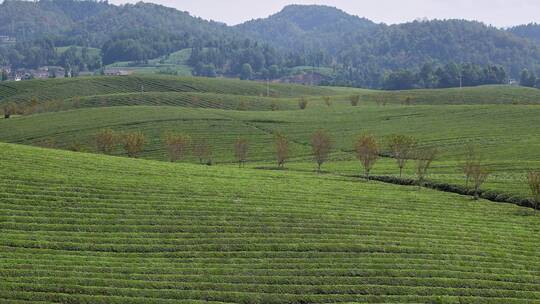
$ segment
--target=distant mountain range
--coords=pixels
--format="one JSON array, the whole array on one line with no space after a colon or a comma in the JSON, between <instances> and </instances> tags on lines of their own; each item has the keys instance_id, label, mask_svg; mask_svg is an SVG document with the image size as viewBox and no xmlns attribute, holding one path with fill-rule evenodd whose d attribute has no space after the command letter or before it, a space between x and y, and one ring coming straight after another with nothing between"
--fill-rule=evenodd
<instances>
[{"instance_id":1,"label":"distant mountain range","mask_svg":"<svg viewBox=\"0 0 540 304\"><path fill-rule=\"evenodd\" d=\"M249 78L282 76L295 66L325 67L332 70L333 81L342 84L372 87L378 86L385 72L403 69L420 69L424 64L443 65L451 63L471 63L481 65L502 65L511 77L518 78L523 68L540 73L540 25L532 24L506 29L495 28L479 22L460 20L417 21L395 25L378 24L366 19L351 15L334 7L311 5L290 5L278 13L263 19L253 20L237 26L230 26L193 17L188 13L154 4L142 3L118 6L106 2L67 0L42 0L37 2L6 0L0 6L0 35L17 39L17 44L0 46L0 65L31 67L50 64L68 65L82 70L91 66L82 58L78 58L74 50L66 59L53 50L58 47L89 47L102 49L103 64L121 61L141 62L187 48L195 50L189 62L197 75L245 76Z\"/></svg>"}]
</instances>

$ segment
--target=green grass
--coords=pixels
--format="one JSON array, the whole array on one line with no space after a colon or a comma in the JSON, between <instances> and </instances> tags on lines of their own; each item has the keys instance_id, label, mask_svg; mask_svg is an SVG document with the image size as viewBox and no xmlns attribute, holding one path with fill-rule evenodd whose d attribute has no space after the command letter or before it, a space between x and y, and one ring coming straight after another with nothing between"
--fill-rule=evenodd
<instances>
[{"instance_id":1,"label":"green grass","mask_svg":"<svg viewBox=\"0 0 540 304\"><path fill-rule=\"evenodd\" d=\"M2 196L0 203L0 297L7 303L201 303L209 301L224 303L379 303L383 302L416 303L534 303L540 301L540 254L538 250L540 218L517 206L480 201L434 191L376 183L329 175L295 172L271 172L260 170L213 167L127 159L0 144L0 192Z\"/></svg>"}]
</instances>

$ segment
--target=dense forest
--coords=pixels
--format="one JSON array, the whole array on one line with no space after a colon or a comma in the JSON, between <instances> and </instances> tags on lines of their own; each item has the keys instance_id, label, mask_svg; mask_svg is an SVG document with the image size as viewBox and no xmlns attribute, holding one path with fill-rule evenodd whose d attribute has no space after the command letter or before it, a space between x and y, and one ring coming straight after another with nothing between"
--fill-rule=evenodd
<instances>
[{"instance_id":1,"label":"dense forest","mask_svg":"<svg viewBox=\"0 0 540 304\"><path fill-rule=\"evenodd\" d=\"M193 17L189 13L149 3L140 3L117 6L104 1L50 0L34 1L6 0L0 6L0 36L14 37L18 42L0 44L0 65L15 68L35 68L47 65L58 65L77 71L99 71L104 65L127 61L140 63L184 49L191 49L189 63L194 75L211 77L222 76L246 79L274 79L290 76L297 67L311 67L311 71L323 75L322 84L376 88L444 87L457 85L454 71L460 70L460 85L473 85L505 82L511 79L521 80L524 68L531 75L540 75L540 39L538 25L531 24L506 30L491 27L481 23L462 20L445 20L419 21L389 26L351 15L332 7L312 5L307 6L293 5L285 7L281 12L264 19L253 20L234 27ZM432 67L435 80L426 81L421 75L428 66ZM319 73L321 68L327 69L325 73ZM93 55L91 50L97 50L97 56Z\"/></svg>"}]
</instances>

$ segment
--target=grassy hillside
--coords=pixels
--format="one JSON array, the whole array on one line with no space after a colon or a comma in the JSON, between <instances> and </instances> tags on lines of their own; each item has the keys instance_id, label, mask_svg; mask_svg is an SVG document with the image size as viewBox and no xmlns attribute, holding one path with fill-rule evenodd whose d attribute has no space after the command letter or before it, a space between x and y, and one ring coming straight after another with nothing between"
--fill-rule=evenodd
<instances>
[{"instance_id":1,"label":"grassy hillside","mask_svg":"<svg viewBox=\"0 0 540 304\"><path fill-rule=\"evenodd\" d=\"M240 81L241 80L166 76L162 75L136 75L138 76L114 77L86 77L67 79L58 79L36 80L4 83L0 84L0 103L9 101L18 102L28 102L35 96L40 102L53 100L55 101L78 97L110 94L144 92L199 92L257 96L266 96L268 87L264 83ZM270 84L270 95L277 97L286 97L306 95L315 95L336 94L331 88L309 87L296 85Z\"/></svg>"},{"instance_id":2,"label":"grassy hillside","mask_svg":"<svg viewBox=\"0 0 540 304\"><path fill-rule=\"evenodd\" d=\"M300 170L312 170L310 142L310 136L317 129L325 129L333 136L335 150L331 164L325 166L330 170L347 174L358 174L361 169L352 152L355 139L361 132L370 132L376 135L383 145L385 136L393 134L405 134L417 137L424 145L437 146L441 151L429 178L461 184L465 182L460 167L465 155L467 143L474 143L479 146L479 152L493 173L486 187L525 196L529 193L524 180L527 169L540 167L540 136L540 107L531 105L448 105L404 106L390 105L385 107L372 105L353 107L344 100L335 102L331 108L324 106L317 96L307 110L281 111L241 111L214 109L201 109L173 106L136 106L102 107L55 113L47 113L8 119L0 119L0 141L36 145L52 145L66 150L75 145L89 151L95 151L94 136L100 129L109 128L119 132L142 131L148 139L141 157L156 160L167 160L162 140L164 132L171 130L186 133L195 138L206 138L214 149L213 160L219 163L229 163L234 161L233 144L238 137L246 137L250 143L249 159L256 166L274 165L274 133L281 132L287 134L292 141L292 156L298 163L290 166ZM388 159L379 162L374 169L373 174L396 175L394 160ZM154 93L157 104L169 104L163 93ZM266 99L247 104L265 108ZM406 171L407 176L413 176L414 169L411 161ZM295 108L294 100L283 100L283 105ZM148 103L153 93L138 101ZM196 162L195 157L189 156L185 162ZM123 155L119 147L114 154ZM171 99L171 105L180 99Z\"/></svg>"},{"instance_id":3,"label":"grassy hillside","mask_svg":"<svg viewBox=\"0 0 540 304\"><path fill-rule=\"evenodd\" d=\"M299 108L297 99L291 99L254 96L250 96L227 94L206 93L188 92L184 93L176 92L150 92L146 93L126 93L90 96L79 98L68 99L62 104L65 109L77 108L96 107L131 106L168 106L221 109L232 110L267 111L274 110L295 110Z\"/></svg>"},{"instance_id":4,"label":"grassy hillside","mask_svg":"<svg viewBox=\"0 0 540 304\"><path fill-rule=\"evenodd\" d=\"M490 86L485 86L458 88L419 90L393 91L365 91L360 94L363 100L374 102L385 102L391 104L405 103L409 99L410 103L415 104L450 105L477 104L540 104L540 90L536 89L517 86L492 85Z\"/></svg>"},{"instance_id":5,"label":"grassy hillside","mask_svg":"<svg viewBox=\"0 0 540 304\"><path fill-rule=\"evenodd\" d=\"M0 297L7 303L126 303L201 303L205 302L246 303L398 302L403 303L533 303L540 300L539 216L529 216L519 207L482 201L474 202L462 197L436 192L316 174L233 169L126 159L0 144L0 190L2 194L0 219Z\"/></svg>"}]
</instances>

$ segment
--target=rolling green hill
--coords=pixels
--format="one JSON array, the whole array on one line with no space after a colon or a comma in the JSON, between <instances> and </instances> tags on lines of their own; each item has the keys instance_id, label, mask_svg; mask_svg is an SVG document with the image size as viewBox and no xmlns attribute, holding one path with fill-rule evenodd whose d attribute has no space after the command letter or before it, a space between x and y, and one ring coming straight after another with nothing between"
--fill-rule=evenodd
<instances>
[{"instance_id":1,"label":"rolling green hill","mask_svg":"<svg viewBox=\"0 0 540 304\"><path fill-rule=\"evenodd\" d=\"M477 144L482 157L492 172L485 188L525 197L530 193L524 179L527 169L540 167L540 139L539 100L539 90L519 87L503 86L486 86L473 88L405 91L392 92L338 88L307 87L290 85L272 84L270 93L275 97L259 97L266 92L266 84L222 79L188 78L165 76L129 76L42 80L14 83L0 86L1 102L18 101L26 104L34 96L42 103L36 114L0 120L0 141L90 151L95 151L95 134L106 127L118 132L141 131L149 139L140 157L156 160L167 160L162 138L165 132L174 131L189 134L195 139L206 138L213 148L213 162L225 164L234 162L233 143L239 137L248 138L250 147L249 160L254 166L272 167L274 160L273 134L284 132L292 141L291 155L295 161L289 166L292 170L307 171L312 170L309 142L311 134L319 128L327 130L335 140L333 161L326 166L327 170L341 174L352 175L360 173L360 167L353 154L353 143L359 134L366 131L374 133L384 146L384 138L392 134L405 134L415 136L425 145L438 146L441 152L429 179L461 185L464 181L461 168L467 142ZM373 174L396 175L393 159L383 159L375 166ZM307 110L299 111L298 102L302 94L309 102ZM353 95L360 95L360 105L352 108L349 98ZM414 168L411 162L405 171L407 177L414 177ZM331 107L326 106L321 95L330 95ZM185 162L198 162L195 157L189 156ZM124 155L119 147L114 154ZM38 113L64 110L57 113ZM407 99L410 105L402 105Z\"/></svg>"},{"instance_id":2,"label":"rolling green hill","mask_svg":"<svg viewBox=\"0 0 540 304\"><path fill-rule=\"evenodd\" d=\"M8 101L19 102L29 102L34 96L39 102L48 101L58 101L78 97L124 93L159 92L195 92L258 96L264 96L268 93L266 83L248 82L238 80L167 76L161 75L136 75L138 76L96 77L86 77L66 79L57 79L35 80L19 82L0 83L0 104ZM307 95L337 94L333 89L329 88L298 86L300 85L270 84L270 96L289 97Z\"/></svg>"},{"instance_id":3,"label":"rolling green hill","mask_svg":"<svg viewBox=\"0 0 540 304\"><path fill-rule=\"evenodd\" d=\"M483 201L473 202L463 197L427 190L359 181L351 178L295 172L275 172L169 163L66 152L13 145L0 144L0 191L2 195L0 219L0 296L5 303L324 303L332 302L467 303L533 303L540 300L539 216L530 216L520 207Z\"/></svg>"}]
</instances>

